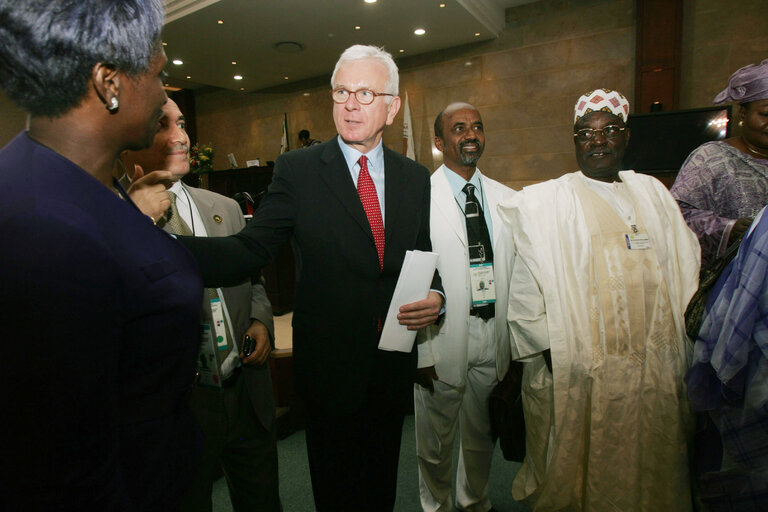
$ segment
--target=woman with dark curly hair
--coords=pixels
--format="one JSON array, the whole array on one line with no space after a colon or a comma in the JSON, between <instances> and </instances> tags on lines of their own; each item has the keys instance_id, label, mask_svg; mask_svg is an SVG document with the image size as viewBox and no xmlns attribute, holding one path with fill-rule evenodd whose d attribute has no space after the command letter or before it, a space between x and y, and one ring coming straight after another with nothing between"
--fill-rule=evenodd
<instances>
[{"instance_id":1,"label":"woman with dark curly hair","mask_svg":"<svg viewBox=\"0 0 768 512\"><path fill-rule=\"evenodd\" d=\"M0 329L3 420L0 425L0 494L8 510L173 510L193 475L197 453L197 431L185 396L194 379L202 288L192 256L140 212L112 176L117 158L125 149L142 149L152 143L167 98L162 83L166 58L160 41L164 12L160 0L0 0L0 89L29 114L28 127L0 151L0 233L4 244L0 256Z\"/></svg>"}]
</instances>

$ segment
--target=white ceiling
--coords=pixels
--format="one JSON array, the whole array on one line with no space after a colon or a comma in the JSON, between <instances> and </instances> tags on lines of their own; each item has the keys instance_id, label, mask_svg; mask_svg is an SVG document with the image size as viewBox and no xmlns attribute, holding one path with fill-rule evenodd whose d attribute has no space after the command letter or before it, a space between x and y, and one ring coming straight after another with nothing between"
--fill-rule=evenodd
<instances>
[{"instance_id":1,"label":"white ceiling","mask_svg":"<svg viewBox=\"0 0 768 512\"><path fill-rule=\"evenodd\" d=\"M167 19L163 37L168 58L169 85L192 89L209 86L238 90L253 91L329 74L341 52L353 44L373 44L385 47L395 58L411 56L497 37L505 27L504 9L536 0L379 0L370 4L362 0L166 0ZM302 50L296 53L285 53L276 49L275 45L281 42L300 43ZM419 27L426 29L426 35L418 36L412 32ZM183 60L182 66L170 64L173 59ZM235 74L241 75L243 80L232 79Z\"/></svg>"}]
</instances>

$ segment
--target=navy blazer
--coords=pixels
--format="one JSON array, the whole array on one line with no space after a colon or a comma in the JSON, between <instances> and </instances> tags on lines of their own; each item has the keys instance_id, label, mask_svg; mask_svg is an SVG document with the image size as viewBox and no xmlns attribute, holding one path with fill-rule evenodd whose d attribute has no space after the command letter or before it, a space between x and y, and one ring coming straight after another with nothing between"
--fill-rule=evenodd
<instances>
[{"instance_id":1,"label":"navy blazer","mask_svg":"<svg viewBox=\"0 0 768 512\"><path fill-rule=\"evenodd\" d=\"M384 146L385 182L385 244L384 265L381 271L371 229L337 139L282 155L276 161L273 180L252 221L238 234L226 239L182 239L198 258L206 285L232 284L273 259L282 243L291 238L297 263L297 286L293 325L294 372L297 388L312 409L323 414L344 414L359 410L368 390L374 389L383 399L381 406L405 410L410 406L416 361L415 350L409 353L378 351L378 320L385 318L407 249L431 250L429 227L430 191L429 173L426 168ZM432 288L441 289L437 273Z\"/></svg>"},{"instance_id":2,"label":"navy blazer","mask_svg":"<svg viewBox=\"0 0 768 512\"><path fill-rule=\"evenodd\" d=\"M0 231L4 243L0 254L0 307L4 320L0 325L3 420L0 424L0 497L13 510L173 510L195 471L199 439L193 417L186 404L186 396L194 377L199 340L199 311L203 288L192 256L170 236L154 226L128 199L124 200L66 158L31 140L24 132L0 151Z\"/></svg>"}]
</instances>

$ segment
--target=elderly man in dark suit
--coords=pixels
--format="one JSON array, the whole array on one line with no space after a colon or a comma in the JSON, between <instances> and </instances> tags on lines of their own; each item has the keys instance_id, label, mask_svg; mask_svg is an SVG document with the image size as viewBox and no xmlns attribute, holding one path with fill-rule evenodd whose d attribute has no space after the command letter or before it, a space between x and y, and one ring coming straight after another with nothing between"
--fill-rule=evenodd
<instances>
[{"instance_id":1,"label":"elderly man in dark suit","mask_svg":"<svg viewBox=\"0 0 768 512\"><path fill-rule=\"evenodd\" d=\"M317 511L366 510L392 510L395 500L398 457L403 418L410 402L417 354L381 351L377 347L382 327L407 249L431 250L429 224L430 183L427 169L383 146L382 137L385 126L391 124L399 109L398 72L391 55L376 47L356 45L343 52L332 75L333 117L339 136L319 145L282 155L276 162L273 183L250 224L240 234L224 239L182 238L182 242L197 255L206 284L231 284L274 258L280 245L290 238L295 248L298 272L293 339L296 386L307 402L307 448ZM437 273L427 298L400 308L399 321L410 329L419 329L436 322L443 300Z\"/></svg>"},{"instance_id":2,"label":"elderly man in dark suit","mask_svg":"<svg viewBox=\"0 0 768 512\"><path fill-rule=\"evenodd\" d=\"M182 501L182 512L203 512L212 510L211 491L220 463L225 472L234 511L280 511L275 424L275 407L269 369L266 363L274 333L271 307L263 285L247 279L236 286L209 290L204 297L201 316L201 343L198 361L199 381L190 394L189 402L205 436L205 446L201 464L195 482ZM177 104L170 98L163 107L164 114L152 146L142 151L127 151L122 156L123 162L135 178L146 170L164 169L172 174L172 184L166 193L162 184L160 193L170 208L157 223L169 233L198 236L224 236L239 232L246 224L237 201L210 191L187 186L180 181L189 171L189 138L185 129L185 119ZM255 349L247 355L241 353L245 334L255 341ZM146 204L158 203L155 185L150 187L148 203L136 201L141 209Z\"/></svg>"}]
</instances>

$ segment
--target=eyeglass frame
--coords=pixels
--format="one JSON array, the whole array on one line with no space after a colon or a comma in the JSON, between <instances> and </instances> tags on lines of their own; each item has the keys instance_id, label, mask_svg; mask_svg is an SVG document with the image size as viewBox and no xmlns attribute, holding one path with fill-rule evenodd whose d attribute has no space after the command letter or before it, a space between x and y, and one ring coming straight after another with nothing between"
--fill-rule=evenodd
<instances>
[{"instance_id":1,"label":"eyeglass frame","mask_svg":"<svg viewBox=\"0 0 768 512\"><path fill-rule=\"evenodd\" d=\"M574 138L575 138L581 142L588 142L594 139L598 132L607 140L611 140L617 138L620 134L626 130L626 127L621 127L617 125L612 124L599 129L587 128L583 128L578 130L573 134ZM604 130L609 128L614 128L618 129L618 133L614 135L610 135L606 134ZM585 139L581 139L579 134L583 132L586 133L591 131L592 135Z\"/></svg>"},{"instance_id":2,"label":"eyeglass frame","mask_svg":"<svg viewBox=\"0 0 768 512\"><path fill-rule=\"evenodd\" d=\"M337 88L331 90L332 101L337 104L346 104L353 95L357 102L362 105L369 105L373 103L377 97L382 96L390 96L394 97L396 94L388 93L379 93L374 91L370 89L364 88L353 91L351 91L343 87ZM363 92L364 90L373 94L373 99L369 102L364 102L359 99L357 95L358 92ZM338 91L345 91L350 95L343 101L338 101L334 98L334 94Z\"/></svg>"}]
</instances>

